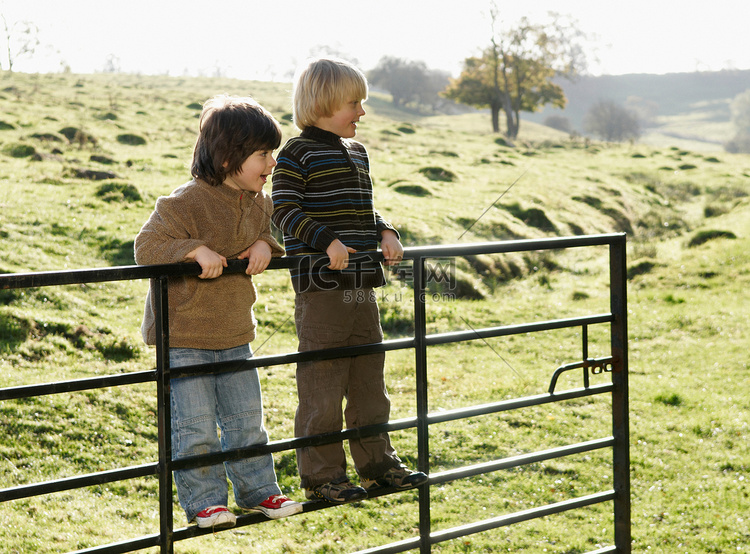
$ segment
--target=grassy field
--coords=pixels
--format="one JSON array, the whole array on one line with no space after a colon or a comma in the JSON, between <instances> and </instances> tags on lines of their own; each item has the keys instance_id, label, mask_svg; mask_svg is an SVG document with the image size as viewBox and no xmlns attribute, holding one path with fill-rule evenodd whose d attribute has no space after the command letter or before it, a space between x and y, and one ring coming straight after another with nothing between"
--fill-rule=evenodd
<instances>
[{"instance_id":1,"label":"grassy field","mask_svg":"<svg viewBox=\"0 0 750 554\"><path fill-rule=\"evenodd\" d=\"M575 142L548 128L525 122L519 142L511 147L488 132L487 115L419 116L394 110L385 97L372 96L358 136L371 153L377 208L400 229L405 246L616 232L628 232L633 552L687 553L746 552L750 543L750 476L748 335L750 308L750 156L692 150L672 143L621 145ZM3 75L0 84L0 272L17 273L132 264L132 241L158 198L186 181L201 102L217 93L252 94L281 120L286 138L296 134L289 120L289 84L116 75ZM146 281L0 291L0 387L144 370L154 366L154 351L141 343L139 328ZM156 460L155 386L144 385L0 403L0 484L4 488ZM429 332L443 332L608 311L607 253L597 249L456 259L457 295L428 304ZM9 553L65 552L158 532L157 480L142 479L0 504L0 545ZM545 392L555 367L580 359L580 338L570 331L501 338L429 349L430 410L435 411ZM407 492L178 543L177 553L248 552L343 553L416 536L416 492ZM609 435L608 400L578 401L434 426L430 436L432 472ZM605 452L489 474L432 488L433 531L611 488L611 461ZM579 554L613 542L611 504L603 505L441 543L433 552L548 552ZM258 338L252 346L259 355L294 351L293 294L286 271L259 275ZM293 366L261 370L267 426L273 440L291 437L296 398ZM413 353L406 351L387 355L387 377L395 419L414 414ZM393 277L381 293L381 319L388 339L408 335L413 308L408 287ZM301 500L294 453L276 456L277 473L284 492ZM396 449L409 464L416 464L416 433L394 433ZM608 333L592 330L590 356L608 355ZM568 377L560 387L581 385Z\"/></svg>"}]
</instances>

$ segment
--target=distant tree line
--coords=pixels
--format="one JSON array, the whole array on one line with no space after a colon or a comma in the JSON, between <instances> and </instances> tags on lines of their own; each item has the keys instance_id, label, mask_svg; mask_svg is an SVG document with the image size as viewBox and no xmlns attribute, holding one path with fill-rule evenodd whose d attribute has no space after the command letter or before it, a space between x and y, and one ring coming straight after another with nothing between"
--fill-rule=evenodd
<instances>
[{"instance_id":1,"label":"distant tree line","mask_svg":"<svg viewBox=\"0 0 750 554\"><path fill-rule=\"evenodd\" d=\"M368 80L374 85L382 88L391 94L394 106L403 107L410 105L417 107L423 106L433 110L438 110L446 101L438 94L448 86L450 72L441 70L429 69L423 61L412 61L390 56L382 57L376 67L368 72Z\"/></svg>"},{"instance_id":2,"label":"distant tree line","mask_svg":"<svg viewBox=\"0 0 750 554\"><path fill-rule=\"evenodd\" d=\"M552 20L547 24L534 24L524 17L516 27L496 33L495 26L499 21L499 10L495 6L491 9L492 27L489 46L478 56L465 59L463 69L458 79L450 79L448 73L428 69L425 64L392 57L384 57L368 75L371 82L391 93L394 105L401 106L412 104L425 106L435 109L440 107L440 97L478 108L490 108L493 132L500 132L500 113L504 114L506 136L511 140L517 138L520 128L520 113L536 111L546 104L564 108L566 101L562 87L552 80L556 77L574 78L586 67L586 61L580 41L583 36L574 23L564 21L556 14L551 14Z\"/></svg>"}]
</instances>

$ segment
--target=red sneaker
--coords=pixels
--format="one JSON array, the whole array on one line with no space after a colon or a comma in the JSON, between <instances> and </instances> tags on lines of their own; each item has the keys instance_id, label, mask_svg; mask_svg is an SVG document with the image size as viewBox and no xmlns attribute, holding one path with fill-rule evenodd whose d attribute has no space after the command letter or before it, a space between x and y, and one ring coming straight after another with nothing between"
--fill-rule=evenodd
<instances>
[{"instance_id":1,"label":"red sneaker","mask_svg":"<svg viewBox=\"0 0 750 554\"><path fill-rule=\"evenodd\" d=\"M212 506L203 510L196 515L194 519L197 523L198 527L203 528L212 528L216 529L221 528L229 528L235 526L236 522L236 516L228 510L226 506Z\"/></svg>"},{"instance_id":2,"label":"red sneaker","mask_svg":"<svg viewBox=\"0 0 750 554\"><path fill-rule=\"evenodd\" d=\"M272 495L258 505L250 509L251 511L260 512L272 519L276 519L290 516L301 512L303 508L301 503L294 501L283 495Z\"/></svg>"}]
</instances>

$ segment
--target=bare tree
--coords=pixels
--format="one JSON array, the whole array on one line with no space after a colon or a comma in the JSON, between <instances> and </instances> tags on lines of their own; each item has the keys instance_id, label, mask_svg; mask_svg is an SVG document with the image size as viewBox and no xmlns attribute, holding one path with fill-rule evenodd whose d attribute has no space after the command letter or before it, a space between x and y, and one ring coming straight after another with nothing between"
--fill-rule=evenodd
<instances>
[{"instance_id":1,"label":"bare tree","mask_svg":"<svg viewBox=\"0 0 750 554\"><path fill-rule=\"evenodd\" d=\"M103 71L105 73L120 73L121 69L120 59L117 55L110 53L105 60Z\"/></svg>"},{"instance_id":2,"label":"bare tree","mask_svg":"<svg viewBox=\"0 0 750 554\"><path fill-rule=\"evenodd\" d=\"M0 14L1 15L6 42L8 69L12 73L14 64L18 59L26 55L33 55L37 47L40 43L38 36L38 27L34 24L28 21L18 21L9 25L4 15Z\"/></svg>"}]
</instances>

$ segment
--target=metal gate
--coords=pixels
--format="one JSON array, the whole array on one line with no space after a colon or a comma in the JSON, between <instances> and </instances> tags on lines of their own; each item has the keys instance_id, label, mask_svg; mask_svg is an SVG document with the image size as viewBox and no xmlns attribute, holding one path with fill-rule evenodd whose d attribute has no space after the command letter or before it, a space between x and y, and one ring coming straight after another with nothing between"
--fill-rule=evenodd
<instances>
[{"instance_id":1,"label":"metal gate","mask_svg":"<svg viewBox=\"0 0 750 554\"><path fill-rule=\"evenodd\" d=\"M25 288L150 278L157 307L157 333L156 366L153 370L0 389L0 401L142 383L157 382L159 456L156 462L40 483L29 484L0 490L0 503L35 496L147 476L159 476L160 533L78 551L82 553L124 553L157 546L164 553L172 553L175 542L213 532L193 526L174 530L172 487L172 471L246 457L341 441L351 438L416 428L419 470L429 474L429 481L418 489L419 536L359 552L364 553L393 553L414 550L428 554L433 544L553 514L610 501L614 507L614 544L589 553L631 553L631 529L626 286L626 239L624 233L586 236L407 248L403 259L413 260L414 336L368 345L252 358L243 363L245 368L290 364L307 360L333 358L407 349L413 349L416 380L416 414L408 418L316 436L273 441L265 445L177 460L171 460L169 396L171 379L206 370L205 366L168 367L167 279L171 276L200 274L198 264L177 264L0 275L0 289ZM426 262L434 258L551 250L596 246L609 246L609 312L578 317L430 335L426 331ZM548 391L542 394L436 413L428 410L427 348L434 346L495 337L524 334L566 328L581 328L581 360L558 367L551 377ZM610 436L442 472L430 472L429 429L431 425L510 410L605 394L611 395L612 432ZM601 449L612 449L613 489L435 532L431 530L430 487L464 478ZM588 327L603 324L610 326L610 355L595 359L588 356ZM564 372L582 370L582 387L561 391L556 390L558 379ZM238 516L237 527L266 521L261 514ZM383 261L380 253L353 254L349 261ZM290 268L295 262L294 258L274 259L268 269ZM611 382L591 385L589 374L611 374ZM243 272L248 261L231 261L225 272ZM329 507L322 502L305 502L304 513ZM213 364L212 371L219 372L237 364ZM389 488L370 494L370 498L397 492Z\"/></svg>"}]
</instances>

